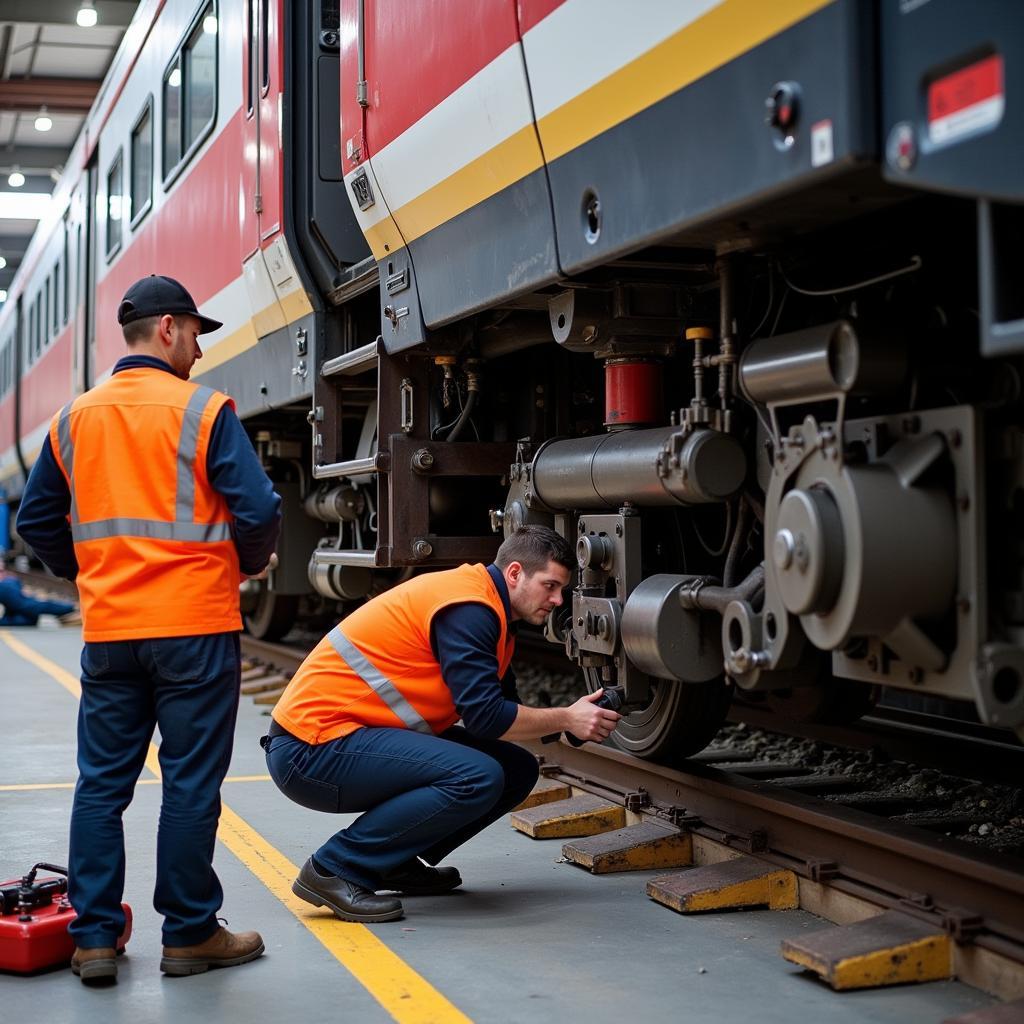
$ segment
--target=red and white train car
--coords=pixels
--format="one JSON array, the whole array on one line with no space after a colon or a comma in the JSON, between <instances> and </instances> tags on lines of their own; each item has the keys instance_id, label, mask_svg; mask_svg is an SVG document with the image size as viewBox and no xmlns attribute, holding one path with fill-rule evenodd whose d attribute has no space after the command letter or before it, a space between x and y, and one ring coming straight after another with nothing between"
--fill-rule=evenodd
<instances>
[{"instance_id":1,"label":"red and white train car","mask_svg":"<svg viewBox=\"0 0 1024 1024\"><path fill-rule=\"evenodd\" d=\"M524 522L547 522L579 544L574 593L546 630L596 685L620 684L628 707L615 741L640 755L669 758L699 748L717 729L733 692L779 713L838 718L864 708L880 686L973 703L984 722L1020 728L1024 722L1023 390L1024 312L1019 283L1024 249L1024 19L1013 0L977 0L967 21L957 0L643 0L146 0L128 33L0 316L0 478L15 499L53 410L107 373L122 349L113 311L129 283L150 271L176 276L225 328L211 339L193 375L233 395L285 503L280 569L250 601L249 627L266 636L287 628L298 612L334 612L411 570L491 557L501 532Z\"/></svg>"}]
</instances>

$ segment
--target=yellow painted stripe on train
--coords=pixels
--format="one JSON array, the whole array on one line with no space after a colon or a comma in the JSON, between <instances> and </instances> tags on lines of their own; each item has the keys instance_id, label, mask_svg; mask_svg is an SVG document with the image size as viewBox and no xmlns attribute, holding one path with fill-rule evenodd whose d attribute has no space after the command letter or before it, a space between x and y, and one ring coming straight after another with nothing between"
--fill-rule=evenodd
<instances>
[{"instance_id":1,"label":"yellow painted stripe on train","mask_svg":"<svg viewBox=\"0 0 1024 1024\"><path fill-rule=\"evenodd\" d=\"M775 0L771 4L759 0L728 0L541 119L537 124L546 160L551 162L634 115L687 86L828 5L834 0Z\"/></svg>"},{"instance_id":2,"label":"yellow painted stripe on train","mask_svg":"<svg viewBox=\"0 0 1024 1024\"><path fill-rule=\"evenodd\" d=\"M368 228L364 229L364 235L373 255L378 262L383 260L389 255L403 248L406 243L398 229L393 217L389 215Z\"/></svg>"},{"instance_id":3,"label":"yellow painted stripe on train","mask_svg":"<svg viewBox=\"0 0 1024 1024\"><path fill-rule=\"evenodd\" d=\"M390 217L363 231L376 259L380 259L489 198L541 167L545 158L548 164L757 46L828 5L835 0L777 0L771 4L758 0L728 0L538 121L543 160L533 125L523 128L393 213L402 234L397 237Z\"/></svg>"},{"instance_id":4,"label":"yellow painted stripe on train","mask_svg":"<svg viewBox=\"0 0 1024 1024\"><path fill-rule=\"evenodd\" d=\"M471 208L541 167L543 163L535 126L531 123L402 207L394 211L393 216L406 241L423 236L461 211Z\"/></svg>"},{"instance_id":5,"label":"yellow painted stripe on train","mask_svg":"<svg viewBox=\"0 0 1024 1024\"><path fill-rule=\"evenodd\" d=\"M229 807L222 803L218 838L368 991L399 1024L472 1024L471 1020L363 925L339 921L331 914L316 910L292 893L291 884L299 869ZM76 697L80 696L80 683L61 667L38 653L5 630L0 630L0 638L17 653L49 675ZM150 743L146 764L159 780L160 772L156 747Z\"/></svg>"},{"instance_id":6,"label":"yellow painted stripe on train","mask_svg":"<svg viewBox=\"0 0 1024 1024\"><path fill-rule=\"evenodd\" d=\"M303 317L312 313L313 308L304 289L298 288L278 300L285 315L286 323L290 324Z\"/></svg>"}]
</instances>

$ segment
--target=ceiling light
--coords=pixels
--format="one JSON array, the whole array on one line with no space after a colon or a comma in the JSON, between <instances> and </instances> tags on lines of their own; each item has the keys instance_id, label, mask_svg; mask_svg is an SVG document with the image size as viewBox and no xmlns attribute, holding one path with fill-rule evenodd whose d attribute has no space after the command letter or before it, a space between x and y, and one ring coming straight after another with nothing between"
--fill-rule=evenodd
<instances>
[{"instance_id":1,"label":"ceiling light","mask_svg":"<svg viewBox=\"0 0 1024 1024\"><path fill-rule=\"evenodd\" d=\"M0 303L6 302L8 293L6 289L0 289Z\"/></svg>"},{"instance_id":2,"label":"ceiling light","mask_svg":"<svg viewBox=\"0 0 1024 1024\"><path fill-rule=\"evenodd\" d=\"M34 124L35 129L40 132L47 132L51 130L53 125L52 119L48 116L45 105L40 109L40 113L36 118Z\"/></svg>"},{"instance_id":3,"label":"ceiling light","mask_svg":"<svg viewBox=\"0 0 1024 1024\"><path fill-rule=\"evenodd\" d=\"M94 6L93 0L83 0L82 4L76 15L76 21L79 27L86 28L94 27L97 23L97 13Z\"/></svg>"},{"instance_id":4,"label":"ceiling light","mask_svg":"<svg viewBox=\"0 0 1024 1024\"><path fill-rule=\"evenodd\" d=\"M6 258L0 255L0 270L4 269L7 264Z\"/></svg>"},{"instance_id":5,"label":"ceiling light","mask_svg":"<svg viewBox=\"0 0 1024 1024\"><path fill-rule=\"evenodd\" d=\"M168 79L168 83L171 88L178 88L181 83L181 71L179 67L174 67L171 72Z\"/></svg>"},{"instance_id":6,"label":"ceiling light","mask_svg":"<svg viewBox=\"0 0 1024 1024\"><path fill-rule=\"evenodd\" d=\"M216 34L218 29L218 21L215 15L210 14L204 17L203 22L203 29L206 34Z\"/></svg>"},{"instance_id":7,"label":"ceiling light","mask_svg":"<svg viewBox=\"0 0 1024 1024\"><path fill-rule=\"evenodd\" d=\"M13 188L21 188L25 183L25 176L19 170L15 169L9 174L8 181L8 185Z\"/></svg>"}]
</instances>

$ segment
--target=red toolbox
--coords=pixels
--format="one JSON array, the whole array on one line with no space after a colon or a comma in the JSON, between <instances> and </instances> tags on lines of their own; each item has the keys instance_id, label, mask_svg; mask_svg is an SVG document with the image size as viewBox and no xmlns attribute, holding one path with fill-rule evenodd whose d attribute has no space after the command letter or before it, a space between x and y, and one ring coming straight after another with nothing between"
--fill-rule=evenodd
<instances>
[{"instance_id":1,"label":"red toolbox","mask_svg":"<svg viewBox=\"0 0 1024 1024\"><path fill-rule=\"evenodd\" d=\"M39 863L23 878L0 883L0 970L24 974L69 962L76 946L66 928L76 915L67 898L67 869L51 864ZM118 950L123 950L132 932L132 912L128 904L121 904L127 918L125 928L117 943ZM57 873L59 877L47 877L35 880L39 869Z\"/></svg>"}]
</instances>

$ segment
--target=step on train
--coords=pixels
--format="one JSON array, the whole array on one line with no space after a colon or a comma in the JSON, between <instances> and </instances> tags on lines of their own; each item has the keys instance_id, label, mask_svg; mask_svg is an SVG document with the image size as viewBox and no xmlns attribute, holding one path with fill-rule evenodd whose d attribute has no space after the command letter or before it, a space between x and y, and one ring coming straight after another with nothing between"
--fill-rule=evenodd
<instances>
[{"instance_id":1,"label":"step on train","mask_svg":"<svg viewBox=\"0 0 1024 1024\"><path fill-rule=\"evenodd\" d=\"M298 622L321 624L415 572L492 558L503 534L526 522L550 524L574 544L579 566L565 602L543 631L593 687L621 686L627 712L614 741L640 756L669 762L703 748L736 700L800 720L849 721L886 693L938 701L1010 732L1024 727L1024 288L1024 11L1008 0L919 0L366 0L142 0L0 314L0 485L15 506L54 409L107 375L122 350L114 312L129 283L150 271L178 277L225 327L209 339L193 378L230 393L285 504L279 568L243 594L248 630L278 637Z\"/></svg>"}]
</instances>

